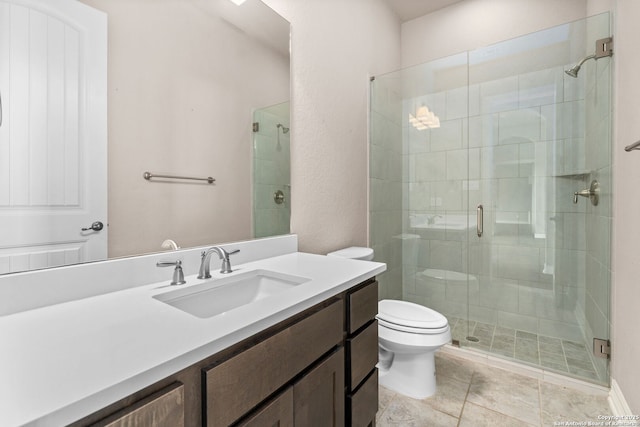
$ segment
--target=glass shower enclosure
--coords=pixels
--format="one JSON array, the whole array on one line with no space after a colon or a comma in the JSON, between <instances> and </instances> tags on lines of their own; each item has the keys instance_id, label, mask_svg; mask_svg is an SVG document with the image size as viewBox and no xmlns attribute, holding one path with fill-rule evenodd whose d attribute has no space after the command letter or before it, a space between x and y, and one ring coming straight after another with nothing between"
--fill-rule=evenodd
<instances>
[{"instance_id":1,"label":"glass shower enclosure","mask_svg":"<svg viewBox=\"0 0 640 427\"><path fill-rule=\"evenodd\" d=\"M291 192L290 177L290 102L284 102L278 104L255 110L253 114L253 148L252 152L253 176L253 232L254 238L259 238L290 233Z\"/></svg>"},{"instance_id":2,"label":"glass shower enclosure","mask_svg":"<svg viewBox=\"0 0 640 427\"><path fill-rule=\"evenodd\" d=\"M433 308L448 317L455 344L596 383L609 385L608 359L593 352L594 339L609 340L610 304L612 195L611 174L611 57L587 60L574 78L565 72L594 52L596 41L610 36L610 14L603 14L376 77L371 82L370 137L370 242L377 260L388 263L388 271L380 277L380 298L403 299Z\"/></svg>"}]
</instances>

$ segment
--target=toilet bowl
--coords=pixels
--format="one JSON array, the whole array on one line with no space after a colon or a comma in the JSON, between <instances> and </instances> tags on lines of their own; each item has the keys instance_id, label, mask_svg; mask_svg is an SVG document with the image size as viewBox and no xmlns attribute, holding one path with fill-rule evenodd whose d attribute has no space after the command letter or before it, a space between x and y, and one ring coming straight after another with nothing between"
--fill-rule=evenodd
<instances>
[{"instance_id":1,"label":"toilet bowl","mask_svg":"<svg viewBox=\"0 0 640 427\"><path fill-rule=\"evenodd\" d=\"M451 341L451 332L446 317L436 311L414 303L396 300L383 300L378 302L378 315L379 361L379 384L396 392L413 398L422 399L432 395L436 392L435 351ZM351 247L330 253L327 255L355 259L372 260L374 254L371 248Z\"/></svg>"},{"instance_id":2,"label":"toilet bowl","mask_svg":"<svg viewBox=\"0 0 640 427\"><path fill-rule=\"evenodd\" d=\"M435 351L451 341L451 334L447 319L441 314L424 306L405 301L391 300L381 300L378 305L378 324L379 346L379 383L383 386L404 395L421 400L432 395L436 392Z\"/></svg>"}]
</instances>

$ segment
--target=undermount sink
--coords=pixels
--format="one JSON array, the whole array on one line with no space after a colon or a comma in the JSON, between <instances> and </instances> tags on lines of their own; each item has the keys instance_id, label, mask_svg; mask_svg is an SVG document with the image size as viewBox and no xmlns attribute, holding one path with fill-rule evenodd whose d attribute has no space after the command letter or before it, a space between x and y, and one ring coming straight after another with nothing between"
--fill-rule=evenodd
<instances>
[{"instance_id":1,"label":"undermount sink","mask_svg":"<svg viewBox=\"0 0 640 427\"><path fill-rule=\"evenodd\" d=\"M200 318L209 318L268 297L279 294L310 280L304 277L289 275L267 270L255 270L219 279L215 279L202 284L157 295L153 298Z\"/></svg>"}]
</instances>

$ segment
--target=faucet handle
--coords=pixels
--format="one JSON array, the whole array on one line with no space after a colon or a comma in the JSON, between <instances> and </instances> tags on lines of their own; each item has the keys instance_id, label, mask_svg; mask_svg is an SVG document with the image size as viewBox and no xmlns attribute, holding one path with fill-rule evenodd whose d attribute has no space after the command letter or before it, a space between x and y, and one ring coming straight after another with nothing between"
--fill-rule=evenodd
<instances>
[{"instance_id":1,"label":"faucet handle","mask_svg":"<svg viewBox=\"0 0 640 427\"><path fill-rule=\"evenodd\" d=\"M175 266L173 277L170 285L179 285L187 283L184 278L184 274L182 268L182 260L176 260L174 261L157 261L156 266L160 267L164 267Z\"/></svg>"},{"instance_id":2,"label":"faucet handle","mask_svg":"<svg viewBox=\"0 0 640 427\"><path fill-rule=\"evenodd\" d=\"M220 273L225 274L230 273L234 270L231 269L231 264L229 258L229 256L237 253L241 251L239 249L233 250L235 251L227 252L226 250L222 249L225 255L222 259L222 263Z\"/></svg>"}]
</instances>

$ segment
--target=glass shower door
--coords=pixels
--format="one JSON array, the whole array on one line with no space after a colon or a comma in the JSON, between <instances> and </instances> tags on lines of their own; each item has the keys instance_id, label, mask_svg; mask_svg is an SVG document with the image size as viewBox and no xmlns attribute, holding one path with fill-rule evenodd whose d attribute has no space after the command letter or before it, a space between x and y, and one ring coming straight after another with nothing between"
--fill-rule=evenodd
<instances>
[{"instance_id":1,"label":"glass shower door","mask_svg":"<svg viewBox=\"0 0 640 427\"><path fill-rule=\"evenodd\" d=\"M256 110L253 115L253 217L254 237L259 238L290 233L290 203L291 197L290 174L290 155L289 112L290 108L289 101Z\"/></svg>"},{"instance_id":2,"label":"glass shower door","mask_svg":"<svg viewBox=\"0 0 640 427\"><path fill-rule=\"evenodd\" d=\"M610 36L608 13L376 77L371 86L370 183L370 242L377 260L388 264L387 272L379 276L379 298L404 299L436 310L448 318L455 344L601 384L609 384L608 360L593 355L593 339L609 339L611 204L611 79L610 58L586 61L575 78L564 73L594 51L596 40ZM574 193L589 189L594 179L600 185L598 206L582 196L574 204ZM477 210L482 205L483 233L478 237Z\"/></svg>"},{"instance_id":3,"label":"glass shower door","mask_svg":"<svg viewBox=\"0 0 640 427\"><path fill-rule=\"evenodd\" d=\"M609 14L604 14L469 52L469 153L468 212L475 213L480 205L483 212L483 234L469 234L468 270L477 280L477 289L469 288L470 335L461 344L555 371L601 383L608 384L608 362L592 354L593 338L609 339L611 188L610 121L610 57L586 62L576 78L564 73L593 50L596 39L609 36ZM587 197L574 201L574 193L590 188L592 180L600 183L600 203L595 207Z\"/></svg>"}]
</instances>

